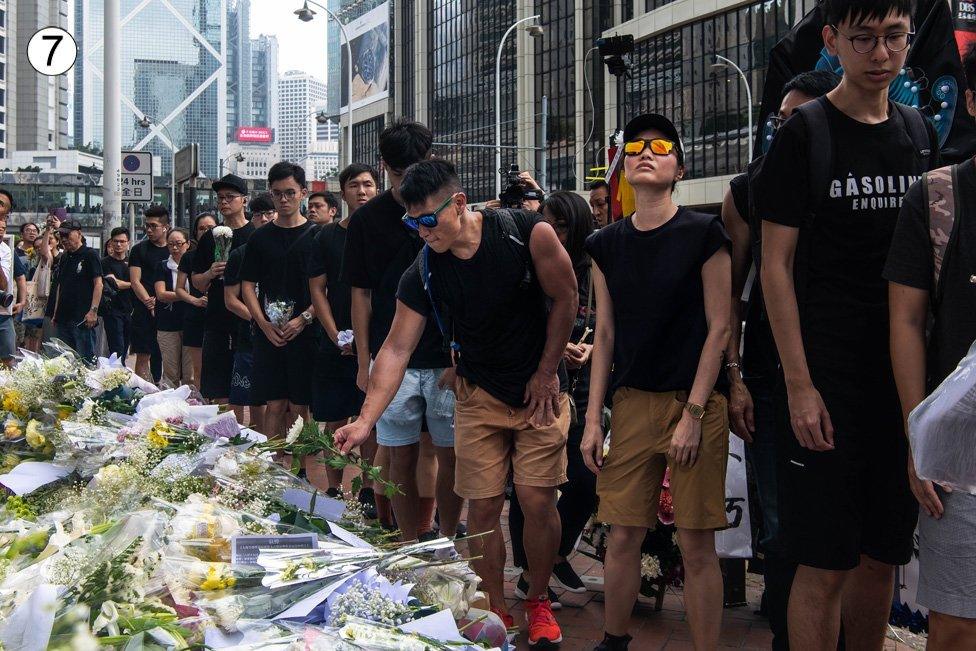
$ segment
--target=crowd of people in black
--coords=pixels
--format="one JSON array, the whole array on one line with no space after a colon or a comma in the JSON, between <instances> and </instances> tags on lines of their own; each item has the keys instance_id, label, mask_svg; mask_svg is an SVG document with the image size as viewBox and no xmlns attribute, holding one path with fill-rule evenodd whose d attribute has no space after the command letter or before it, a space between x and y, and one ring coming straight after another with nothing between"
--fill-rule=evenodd
<instances>
[{"instance_id":1,"label":"crowd of people in black","mask_svg":"<svg viewBox=\"0 0 976 651\"><path fill-rule=\"evenodd\" d=\"M55 335L88 359L97 353L96 324L101 322L106 348L153 382L194 386L205 400L233 408L240 421L276 438L299 416L326 424L343 452L356 448L401 490L390 502L367 485L357 497L370 515L408 540L467 535L472 565L495 613L514 630L504 595L505 544L499 524L509 485L513 553L530 646L557 645L562 638L551 581L573 593L587 590L569 561L590 516L611 525L605 560L605 635L597 651L626 650L632 609L640 587L641 543L656 521L662 481L668 470L684 574L684 599L695 649L717 648L721 629L723 588L714 534L727 526L724 490L729 428L746 441L761 508L767 610L778 649L883 648L896 567L910 561L918 520L921 604L930 609L929 644L936 649L963 649L976 641L976 496L949 490L917 477L905 433L908 413L954 369L976 337L976 169L972 160L944 169L935 131L916 110L888 101L888 84L904 65L911 39L911 2L827 0L824 42L843 64L843 78L825 70L801 74L786 85L770 150L731 182L720 216L675 205L672 193L686 171L681 133L664 115L642 114L628 121L623 133L623 173L636 196L636 212L615 217L608 184L593 184L588 202L575 192L544 192L526 172L521 208L472 207L454 165L431 157L432 133L417 121L397 120L379 135L381 171L357 162L341 170L338 193L308 192L303 168L281 161L268 171L270 192L251 197L243 180L230 174L213 183L219 214L200 214L190 230L172 227L165 207L145 211L144 238L131 248L127 229L114 229L102 256L85 245L80 224L52 213L43 228L26 224L15 252L0 244L0 290L19 297L7 308L0 299L0 357L9 362L20 338L29 350ZM341 494L342 475L307 457L302 473L332 496ZM932 187L957 198L939 216L945 237L930 237ZM968 112L976 117L976 47L965 58ZM0 189L0 230L12 199ZM26 296L39 300L26 317Z\"/></svg>"}]
</instances>

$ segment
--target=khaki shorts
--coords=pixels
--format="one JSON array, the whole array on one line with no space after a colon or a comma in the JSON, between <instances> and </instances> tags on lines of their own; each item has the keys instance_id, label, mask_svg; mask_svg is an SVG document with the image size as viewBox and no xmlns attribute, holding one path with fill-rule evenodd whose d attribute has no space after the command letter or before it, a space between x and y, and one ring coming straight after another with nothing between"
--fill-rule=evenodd
<instances>
[{"instance_id":1,"label":"khaki shorts","mask_svg":"<svg viewBox=\"0 0 976 651\"><path fill-rule=\"evenodd\" d=\"M570 419L569 399L566 393L560 396L561 413L552 426L539 429L532 427L528 422L529 415L526 409L517 409L509 406L463 378L458 378L458 390L455 408L455 446L456 458L455 493L463 498L476 499L495 497L504 493L509 470L513 469L513 481L517 485L540 487L555 487L567 481L567 458L565 449Z\"/></svg>"},{"instance_id":2,"label":"khaki shorts","mask_svg":"<svg viewBox=\"0 0 976 651\"><path fill-rule=\"evenodd\" d=\"M725 506L725 484L729 430L726 398L714 391L708 401L702 424L702 436L697 459L690 468L676 465L666 456L676 427L683 413L685 392L653 393L625 387L616 390L612 404L610 449L597 480L597 492L600 500L598 520L610 524L652 528L657 524L660 492L666 468L671 467L670 484L677 527L687 529L722 529L728 527Z\"/></svg>"}]
</instances>

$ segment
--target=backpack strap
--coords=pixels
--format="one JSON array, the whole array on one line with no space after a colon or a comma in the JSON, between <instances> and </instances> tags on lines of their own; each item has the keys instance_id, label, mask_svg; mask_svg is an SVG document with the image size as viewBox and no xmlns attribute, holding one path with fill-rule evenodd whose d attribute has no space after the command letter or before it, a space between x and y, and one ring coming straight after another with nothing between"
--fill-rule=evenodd
<instances>
[{"instance_id":1,"label":"backpack strap","mask_svg":"<svg viewBox=\"0 0 976 651\"><path fill-rule=\"evenodd\" d=\"M947 250L953 234L957 206L959 205L958 186L958 166L954 165L941 168L922 174L922 187L924 200L928 212L929 232L933 253L933 290L931 294L931 300L933 307L940 301L942 292L941 275L944 264Z\"/></svg>"},{"instance_id":2,"label":"backpack strap","mask_svg":"<svg viewBox=\"0 0 976 651\"><path fill-rule=\"evenodd\" d=\"M528 234L521 232L515 217L515 209L499 209L494 213L501 228L507 244L511 247L523 264L523 277L520 283L520 289L528 289L533 279L533 267L529 245L530 231ZM524 214L522 210L517 211Z\"/></svg>"},{"instance_id":3,"label":"backpack strap","mask_svg":"<svg viewBox=\"0 0 976 651\"><path fill-rule=\"evenodd\" d=\"M431 273L429 263L430 246L425 243L421 251L418 270L420 274L421 281L429 300L436 323L445 343L450 350L453 364L455 360L455 353L460 352L460 346L453 338L452 333L449 333L438 307L438 302L434 294L431 279Z\"/></svg>"},{"instance_id":4,"label":"backpack strap","mask_svg":"<svg viewBox=\"0 0 976 651\"><path fill-rule=\"evenodd\" d=\"M827 146L809 147L809 186L812 200L810 212L827 197L830 185L833 159L833 140L830 135L830 128L825 106L826 99L821 97L797 107L796 112L801 115L808 135L808 140L812 142L814 137L821 142Z\"/></svg>"},{"instance_id":5,"label":"backpack strap","mask_svg":"<svg viewBox=\"0 0 976 651\"><path fill-rule=\"evenodd\" d=\"M919 157L927 162L926 169L931 168L934 163L935 155L925 119L917 109L897 102L893 102L894 107L900 115Z\"/></svg>"}]
</instances>

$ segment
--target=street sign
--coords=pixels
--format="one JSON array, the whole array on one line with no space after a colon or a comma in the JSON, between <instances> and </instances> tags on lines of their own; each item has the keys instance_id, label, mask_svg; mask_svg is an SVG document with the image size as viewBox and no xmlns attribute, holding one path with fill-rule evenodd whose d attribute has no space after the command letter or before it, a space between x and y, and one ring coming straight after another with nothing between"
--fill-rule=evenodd
<instances>
[{"instance_id":1,"label":"street sign","mask_svg":"<svg viewBox=\"0 0 976 651\"><path fill-rule=\"evenodd\" d=\"M121 151L121 190L123 202L151 203L153 199L153 169L151 152L139 151Z\"/></svg>"},{"instance_id":2,"label":"street sign","mask_svg":"<svg viewBox=\"0 0 976 651\"><path fill-rule=\"evenodd\" d=\"M198 146L195 142L185 146L176 152L174 156L173 168L176 183L181 184L199 175L199 157Z\"/></svg>"}]
</instances>

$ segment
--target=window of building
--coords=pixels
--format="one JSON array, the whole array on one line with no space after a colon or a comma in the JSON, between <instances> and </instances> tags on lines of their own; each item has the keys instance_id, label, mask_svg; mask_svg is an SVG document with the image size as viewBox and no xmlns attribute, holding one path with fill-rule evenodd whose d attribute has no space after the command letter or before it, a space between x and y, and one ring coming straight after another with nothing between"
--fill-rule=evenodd
<instances>
[{"instance_id":1,"label":"window of building","mask_svg":"<svg viewBox=\"0 0 976 651\"><path fill-rule=\"evenodd\" d=\"M619 101L617 123L622 126L628 117L642 112L655 112L669 116L681 132L685 149L686 179L739 173L749 159L747 126L750 109L756 125L759 120L757 112L765 77L769 50L813 4L813 0L762 0L636 42L633 58L633 79L617 79ZM749 79L753 92L753 106L749 107L743 82L735 71L712 70L716 53L736 62Z\"/></svg>"}]
</instances>

